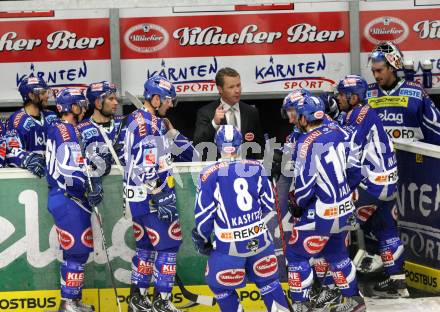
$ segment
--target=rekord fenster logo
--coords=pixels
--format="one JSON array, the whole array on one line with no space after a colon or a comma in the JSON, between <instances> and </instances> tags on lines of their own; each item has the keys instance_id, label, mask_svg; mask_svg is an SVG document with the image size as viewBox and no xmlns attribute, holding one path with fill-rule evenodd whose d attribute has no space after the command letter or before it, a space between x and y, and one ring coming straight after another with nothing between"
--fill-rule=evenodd
<instances>
[{"instance_id":1,"label":"rekord fenster logo","mask_svg":"<svg viewBox=\"0 0 440 312\"><path fill-rule=\"evenodd\" d=\"M126 43L127 47L136 52L141 53L151 53L156 52L164 48L168 44L169 40L169 35L167 31L162 27L158 25L149 23L141 23L131 27L125 32L124 37L124 42Z\"/></svg>"},{"instance_id":2,"label":"rekord fenster logo","mask_svg":"<svg viewBox=\"0 0 440 312\"><path fill-rule=\"evenodd\" d=\"M277 84L282 83L282 88L285 90L290 90L299 88L316 89L318 90L331 85L335 84L335 81L324 76L327 69L327 62L325 54L309 56L310 60L295 62L283 61L277 62L273 56L270 56L268 64L255 65L255 80L257 84Z\"/></svg>"},{"instance_id":3,"label":"rekord fenster logo","mask_svg":"<svg viewBox=\"0 0 440 312\"><path fill-rule=\"evenodd\" d=\"M376 45L377 44L384 41L391 41L397 44L401 43L403 41L408 37L409 31L408 25L402 20L398 18L390 16L382 16L371 21L366 25L364 31L364 35L368 41Z\"/></svg>"}]
</instances>

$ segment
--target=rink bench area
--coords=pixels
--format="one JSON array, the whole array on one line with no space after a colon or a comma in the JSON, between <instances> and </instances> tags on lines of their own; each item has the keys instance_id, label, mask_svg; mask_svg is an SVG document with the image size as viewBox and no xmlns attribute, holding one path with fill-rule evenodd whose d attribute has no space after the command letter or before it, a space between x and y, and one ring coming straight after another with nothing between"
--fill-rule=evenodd
<instances>
[{"instance_id":1,"label":"rink bench area","mask_svg":"<svg viewBox=\"0 0 440 312\"><path fill-rule=\"evenodd\" d=\"M0 309L18 309L22 311L41 311L55 309L53 303L59 301L59 262L61 256L51 215L47 212L47 184L45 179L39 179L22 169L7 168L0 170L0 281ZM406 246L406 273L408 285L412 287L433 293L440 293L440 147L422 143L396 143L399 172L399 182L397 198L397 208L400 218L399 224L402 238ZM124 218L122 212L122 176L115 166L109 176L104 178L104 201L100 206L109 253L123 304L128 292L132 256L134 252L134 242L130 220ZM183 243L178 255L178 273L186 285L192 285L194 292L211 295L204 281L206 257L200 256L194 251L190 237L190 232L194 225L193 215L195 194L195 186L200 170L208 163L175 163L175 172L177 202L182 221ZM95 216L93 220L95 248L86 267L85 298L101 307L99 311L111 311L114 303L109 274L105 265L106 259L101 246L100 232L97 228ZM265 310L255 285L250 285L240 293L247 309L252 311ZM177 287L173 298L178 306L187 303ZM198 306L190 311L216 311L216 309Z\"/></svg>"}]
</instances>

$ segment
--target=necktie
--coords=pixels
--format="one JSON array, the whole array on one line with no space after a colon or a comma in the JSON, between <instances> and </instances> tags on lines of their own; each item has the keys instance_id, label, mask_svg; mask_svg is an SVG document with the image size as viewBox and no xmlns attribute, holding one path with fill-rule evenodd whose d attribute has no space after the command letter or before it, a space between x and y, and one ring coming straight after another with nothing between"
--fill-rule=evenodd
<instances>
[{"instance_id":1,"label":"necktie","mask_svg":"<svg viewBox=\"0 0 440 312\"><path fill-rule=\"evenodd\" d=\"M237 124L236 117L235 113L237 109L236 110L236 105L232 106L231 106L229 110L229 124L232 125L237 128Z\"/></svg>"}]
</instances>

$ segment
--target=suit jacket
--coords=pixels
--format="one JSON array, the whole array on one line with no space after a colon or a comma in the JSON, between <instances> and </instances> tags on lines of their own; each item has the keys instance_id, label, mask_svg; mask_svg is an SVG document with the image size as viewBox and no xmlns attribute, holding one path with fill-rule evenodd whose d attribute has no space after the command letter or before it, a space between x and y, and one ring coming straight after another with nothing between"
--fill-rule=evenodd
<instances>
[{"instance_id":1,"label":"suit jacket","mask_svg":"<svg viewBox=\"0 0 440 312\"><path fill-rule=\"evenodd\" d=\"M241 133L243 137L243 143L248 142L257 142L261 147L261 152L256 153L252 153L250 149L241 152L249 159L253 159L262 158L264 151L264 140L261 128L259 113L255 107L240 101L239 103L241 127ZM216 131L212 124L216 109L220 103L220 98L202 107L198 110L193 141L195 146L202 142L214 142L214 139ZM207 151L206 150L202 152L198 149L202 156L202 160L207 160ZM221 124L227 124L225 117L221 122ZM210 160L215 160L211 158Z\"/></svg>"}]
</instances>

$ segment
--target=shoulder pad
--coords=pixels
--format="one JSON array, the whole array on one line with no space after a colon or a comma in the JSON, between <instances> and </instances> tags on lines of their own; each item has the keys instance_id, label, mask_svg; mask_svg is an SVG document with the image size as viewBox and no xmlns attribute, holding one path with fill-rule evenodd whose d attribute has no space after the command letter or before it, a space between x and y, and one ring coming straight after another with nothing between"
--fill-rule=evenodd
<instances>
[{"instance_id":1,"label":"shoulder pad","mask_svg":"<svg viewBox=\"0 0 440 312\"><path fill-rule=\"evenodd\" d=\"M220 169L228 166L230 164L227 162L218 162L214 164L203 169L203 170L200 175L200 180L202 183L207 181L206 180L210 177L209 176L214 173Z\"/></svg>"},{"instance_id":2,"label":"shoulder pad","mask_svg":"<svg viewBox=\"0 0 440 312\"><path fill-rule=\"evenodd\" d=\"M13 120L13 128L17 128L19 125L22 119L25 117L26 113L23 111L19 111L21 112L18 112L15 116Z\"/></svg>"},{"instance_id":3,"label":"shoulder pad","mask_svg":"<svg viewBox=\"0 0 440 312\"><path fill-rule=\"evenodd\" d=\"M55 126L57 127L59 131L64 142L71 140L71 136L66 124L62 123L57 123Z\"/></svg>"},{"instance_id":4,"label":"shoulder pad","mask_svg":"<svg viewBox=\"0 0 440 312\"><path fill-rule=\"evenodd\" d=\"M77 126L78 129L81 129L88 126L92 125L93 124L89 121L86 121L82 122L79 124Z\"/></svg>"}]
</instances>

